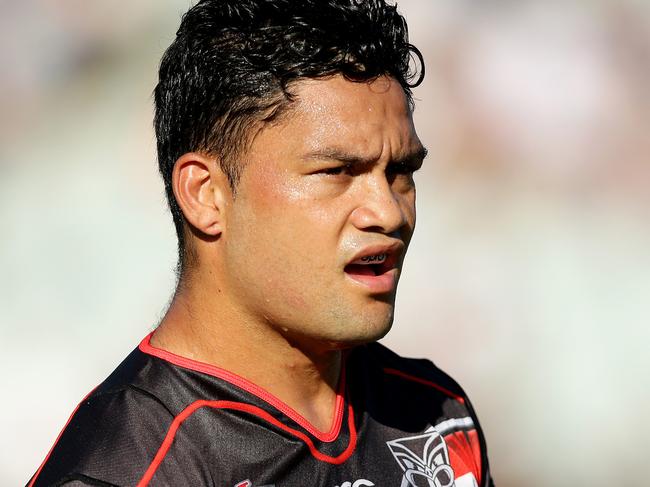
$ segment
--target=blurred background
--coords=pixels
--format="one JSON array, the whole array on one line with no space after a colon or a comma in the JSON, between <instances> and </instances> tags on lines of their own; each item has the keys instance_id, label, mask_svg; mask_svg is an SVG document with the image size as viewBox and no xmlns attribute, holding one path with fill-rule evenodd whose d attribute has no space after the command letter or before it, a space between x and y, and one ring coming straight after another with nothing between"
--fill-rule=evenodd
<instances>
[{"instance_id":1,"label":"blurred background","mask_svg":"<svg viewBox=\"0 0 650 487\"><path fill-rule=\"evenodd\" d=\"M650 443L650 153L650 3L643 0L499 0L403 0L398 2L410 25L412 42L424 52L428 78L415 92L417 129L431 154L417 179L419 223L401 283L395 327L384 342L404 355L428 357L462 383L475 404L487 436L493 473L499 487L646 486ZM105 0L0 0L0 222L0 341L1 438L0 485L23 485L37 468L80 398L100 382L159 320L174 287L175 237L156 168L151 95L161 54L172 39L188 0L120 2Z\"/></svg>"}]
</instances>

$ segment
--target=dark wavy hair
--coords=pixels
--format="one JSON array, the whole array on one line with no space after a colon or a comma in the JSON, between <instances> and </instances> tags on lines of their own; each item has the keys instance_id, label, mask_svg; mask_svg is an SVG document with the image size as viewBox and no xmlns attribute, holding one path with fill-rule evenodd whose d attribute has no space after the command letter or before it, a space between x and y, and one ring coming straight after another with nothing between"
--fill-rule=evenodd
<instances>
[{"instance_id":1,"label":"dark wavy hair","mask_svg":"<svg viewBox=\"0 0 650 487\"><path fill-rule=\"evenodd\" d=\"M159 71L159 81L155 89L155 125L159 167L178 237L179 273L183 272L187 260L184 216L173 195L172 172L176 160L186 152L197 151L217 156L234 192L243 167L239 159L249 146L257 128L281 115L292 101L291 84L303 78L321 78L339 74L350 80L358 82L370 81L382 75L390 75L400 83L412 108L411 88L419 85L424 76L424 64L420 51L409 43L406 23L395 7L384 0L201 0L184 15L176 37L163 56Z\"/></svg>"}]
</instances>

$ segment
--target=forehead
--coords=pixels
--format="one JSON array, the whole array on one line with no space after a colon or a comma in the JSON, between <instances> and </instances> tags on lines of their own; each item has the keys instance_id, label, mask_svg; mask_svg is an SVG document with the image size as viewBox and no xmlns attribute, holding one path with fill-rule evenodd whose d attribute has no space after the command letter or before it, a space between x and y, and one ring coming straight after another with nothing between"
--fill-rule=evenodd
<instances>
[{"instance_id":1,"label":"forehead","mask_svg":"<svg viewBox=\"0 0 650 487\"><path fill-rule=\"evenodd\" d=\"M263 130L261 135L263 146L268 150L285 148L307 152L326 148L348 150L352 148L361 155L380 158L382 154L393 156L412 151L421 145L415 131L407 98L400 84L395 80L385 76L369 82L355 82L347 80L340 75L331 78L302 80L290 87L295 100L278 122Z\"/></svg>"},{"instance_id":2,"label":"forehead","mask_svg":"<svg viewBox=\"0 0 650 487\"><path fill-rule=\"evenodd\" d=\"M297 97L297 106L299 113L305 116L315 113L321 116L323 109L331 110L341 117L346 118L355 118L362 115L366 112L370 113L378 109L382 115L391 112L406 116L410 115L406 96L400 84L391 77L383 76L370 81L350 81L340 75L322 79L304 79L292 85L292 93Z\"/></svg>"}]
</instances>

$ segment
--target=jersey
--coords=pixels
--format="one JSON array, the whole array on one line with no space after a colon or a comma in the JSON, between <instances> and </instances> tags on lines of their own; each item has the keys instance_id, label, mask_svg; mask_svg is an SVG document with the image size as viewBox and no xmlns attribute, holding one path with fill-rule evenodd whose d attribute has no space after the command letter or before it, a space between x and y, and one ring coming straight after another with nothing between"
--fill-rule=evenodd
<instances>
[{"instance_id":1,"label":"jersey","mask_svg":"<svg viewBox=\"0 0 650 487\"><path fill-rule=\"evenodd\" d=\"M492 487L484 437L471 404L460 386L428 360L402 358L378 343L358 346L345 355L336 398L334 418L330 431L319 431L297 412L265 390L231 372L153 347L148 335L108 378L81 402L28 486L126 486L325 487Z\"/></svg>"}]
</instances>

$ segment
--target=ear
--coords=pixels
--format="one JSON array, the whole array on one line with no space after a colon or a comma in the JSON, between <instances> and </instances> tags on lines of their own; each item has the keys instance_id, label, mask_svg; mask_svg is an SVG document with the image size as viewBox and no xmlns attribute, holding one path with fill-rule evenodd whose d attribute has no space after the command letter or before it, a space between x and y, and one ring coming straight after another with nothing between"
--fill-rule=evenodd
<instances>
[{"instance_id":1,"label":"ear","mask_svg":"<svg viewBox=\"0 0 650 487\"><path fill-rule=\"evenodd\" d=\"M172 186L175 197L186 219L191 225L204 234L215 237L221 234L223 230L223 212L225 204L225 192L229 190L228 180L215 158L192 152L182 155L175 163L172 175Z\"/></svg>"}]
</instances>

